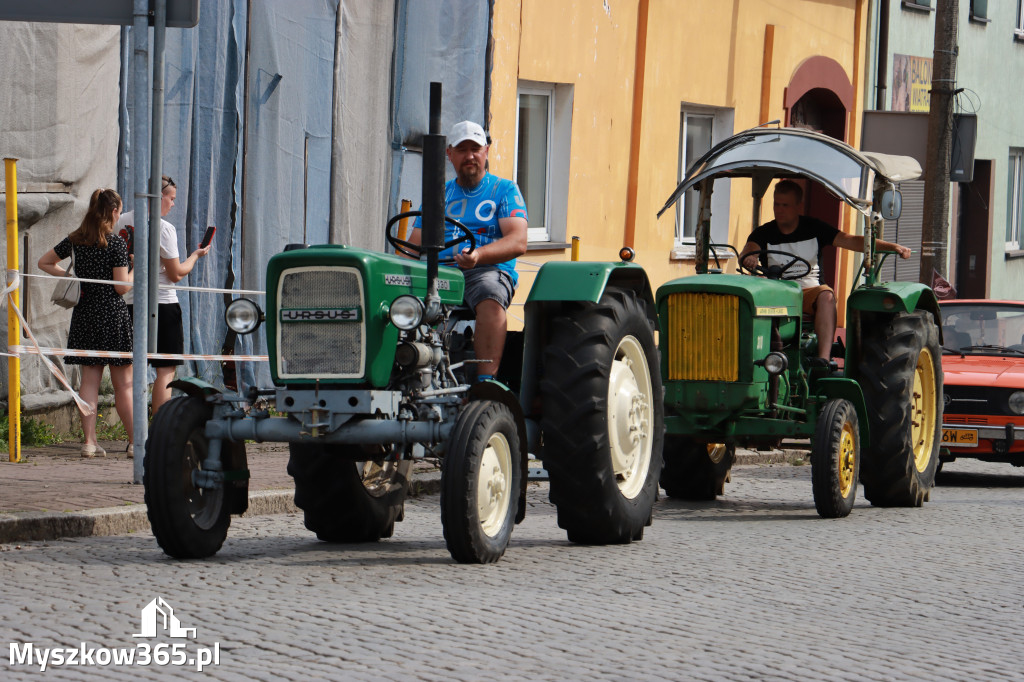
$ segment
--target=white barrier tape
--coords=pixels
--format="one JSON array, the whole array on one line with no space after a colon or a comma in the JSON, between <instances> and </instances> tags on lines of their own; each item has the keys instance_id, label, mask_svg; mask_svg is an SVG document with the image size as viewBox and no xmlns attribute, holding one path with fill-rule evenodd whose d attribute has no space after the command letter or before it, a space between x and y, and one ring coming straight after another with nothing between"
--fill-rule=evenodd
<instances>
[{"instance_id":1,"label":"white barrier tape","mask_svg":"<svg viewBox=\"0 0 1024 682\"><path fill-rule=\"evenodd\" d=\"M114 358L132 358L134 354L130 352L95 350L89 350L49 347L14 345L7 348L17 354L23 353L62 356ZM226 355L190 354L147 353L147 359L222 360L250 361L255 362L268 361L268 356L262 355Z\"/></svg>"},{"instance_id":2,"label":"white barrier tape","mask_svg":"<svg viewBox=\"0 0 1024 682\"><path fill-rule=\"evenodd\" d=\"M199 287L188 286L166 285L162 284L158 286L162 289L188 291L197 291L219 293L256 295L261 296L265 295L265 291L252 290L230 289ZM38 274L22 273L16 270L8 270L9 279L12 274L19 274L21 277L30 278L61 280L66 278L47 274ZM86 282L102 284L132 284L132 282L124 282L117 280L105 280L95 279L75 278L82 282Z\"/></svg>"},{"instance_id":3,"label":"white barrier tape","mask_svg":"<svg viewBox=\"0 0 1024 682\"><path fill-rule=\"evenodd\" d=\"M71 394L83 415L90 415L94 412L91 407L71 386L69 381L47 356L42 353L40 346L18 306L13 302L12 292L20 286L20 279L16 270L11 278L11 271L9 271L9 279L12 279L0 294L1 299L6 301L12 310L14 310L26 334L34 345L35 351L39 353L45 365L55 377Z\"/></svg>"}]
</instances>

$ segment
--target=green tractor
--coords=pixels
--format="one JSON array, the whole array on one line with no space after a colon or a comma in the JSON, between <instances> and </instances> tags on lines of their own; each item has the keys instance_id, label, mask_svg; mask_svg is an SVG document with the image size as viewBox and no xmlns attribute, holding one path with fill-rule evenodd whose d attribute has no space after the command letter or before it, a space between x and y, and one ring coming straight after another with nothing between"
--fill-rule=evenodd
<instances>
[{"instance_id":1,"label":"green tractor","mask_svg":"<svg viewBox=\"0 0 1024 682\"><path fill-rule=\"evenodd\" d=\"M700 198L696 236L696 275L666 282L656 293L665 401L666 434L660 483L671 498L708 501L723 493L737 446L761 448L777 446L782 439L810 439L813 499L820 517L846 517L853 507L859 480L869 501L876 506L921 506L933 486L941 440L942 380L940 361L940 317L936 298L928 286L905 282L881 283L878 273L886 255L874 250L885 220L898 218L902 201L894 183L920 176L920 166L911 158L860 152L834 138L804 130L758 128L739 133L715 146L692 166L659 215L691 187ZM754 200L754 226L759 219L761 198L775 178L800 178L815 182L858 211L866 237L860 281L848 295L846 344L833 344L833 357L843 358L843 369L811 367L818 346L812 323L803 319L801 287L795 280L809 273L809 263L796 257L781 266L757 267L756 276L724 273L708 264L735 247L710 244L711 194L715 179L750 178Z\"/></svg>"},{"instance_id":2,"label":"green tractor","mask_svg":"<svg viewBox=\"0 0 1024 682\"><path fill-rule=\"evenodd\" d=\"M266 270L267 311L246 298L232 301L225 314L230 329L252 334L264 320L273 387L232 394L193 377L173 383L186 394L171 400L155 415L147 443L144 480L149 519L158 543L170 557L199 558L216 554L226 537L232 514L244 513L248 502L247 440L288 442L296 505L303 511L305 526L323 541L342 543L374 542L392 535L403 514L413 463L428 457L441 462L441 518L447 549L458 563L496 562L505 552L514 525L524 519L529 452L541 459L550 479L550 498L570 541L591 544L628 543L642 538L658 494L663 432L661 375L655 332L653 291L642 268L632 263L551 263L540 269L525 305L524 331L509 332L499 381L472 382L471 314L461 307L465 278L457 268L439 267L438 252L459 241L475 248L473 233L444 214L445 137L440 134L440 85L431 84L430 133L424 136L423 245L413 245L391 233L402 213L387 223L386 235L396 250L426 255L426 262L341 245L297 246L271 257ZM454 223L462 233L445 245L442 221ZM263 400L273 403L274 412L253 407Z\"/></svg>"}]
</instances>

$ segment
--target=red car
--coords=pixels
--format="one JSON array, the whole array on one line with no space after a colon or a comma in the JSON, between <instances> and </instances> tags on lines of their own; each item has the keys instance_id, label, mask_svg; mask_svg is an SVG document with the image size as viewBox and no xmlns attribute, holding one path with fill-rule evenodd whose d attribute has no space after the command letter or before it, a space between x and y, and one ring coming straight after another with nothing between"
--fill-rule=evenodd
<instances>
[{"instance_id":1,"label":"red car","mask_svg":"<svg viewBox=\"0 0 1024 682\"><path fill-rule=\"evenodd\" d=\"M966 300L941 301L943 327L944 410L940 464L964 457L1024 466L1024 301Z\"/></svg>"}]
</instances>

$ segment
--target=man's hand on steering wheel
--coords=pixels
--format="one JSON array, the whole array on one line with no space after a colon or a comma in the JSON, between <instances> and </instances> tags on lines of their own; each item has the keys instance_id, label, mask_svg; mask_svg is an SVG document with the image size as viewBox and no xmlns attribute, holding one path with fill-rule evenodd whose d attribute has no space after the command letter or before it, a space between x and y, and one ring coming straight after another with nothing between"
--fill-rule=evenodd
<instances>
[{"instance_id":1,"label":"man's hand on steering wheel","mask_svg":"<svg viewBox=\"0 0 1024 682\"><path fill-rule=\"evenodd\" d=\"M741 273L765 277L771 279L796 280L803 278L811 272L812 266L806 259L788 252L766 249L759 249L748 252L739 262L739 269ZM760 262L760 255L768 256L774 255L790 259L781 266L775 265L762 266ZM798 266L796 272L789 272L794 266ZM799 266L803 265L802 272ZM753 267L749 264L753 262Z\"/></svg>"}]
</instances>

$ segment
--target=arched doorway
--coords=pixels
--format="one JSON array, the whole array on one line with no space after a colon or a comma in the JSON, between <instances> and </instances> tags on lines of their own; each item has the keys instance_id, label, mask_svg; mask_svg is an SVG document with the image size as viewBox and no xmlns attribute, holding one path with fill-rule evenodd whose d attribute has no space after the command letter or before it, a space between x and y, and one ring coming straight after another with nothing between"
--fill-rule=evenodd
<instances>
[{"instance_id":1,"label":"arched doorway","mask_svg":"<svg viewBox=\"0 0 1024 682\"><path fill-rule=\"evenodd\" d=\"M787 126L811 129L843 141L847 141L849 113L853 108L853 86L842 66L831 58L816 56L804 60L796 70L785 90L784 101ZM803 183L805 192L805 214L820 219L841 229L842 212L840 202L822 188ZM821 281L837 290L838 265L834 249L827 249L822 254L820 265Z\"/></svg>"}]
</instances>

